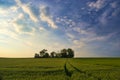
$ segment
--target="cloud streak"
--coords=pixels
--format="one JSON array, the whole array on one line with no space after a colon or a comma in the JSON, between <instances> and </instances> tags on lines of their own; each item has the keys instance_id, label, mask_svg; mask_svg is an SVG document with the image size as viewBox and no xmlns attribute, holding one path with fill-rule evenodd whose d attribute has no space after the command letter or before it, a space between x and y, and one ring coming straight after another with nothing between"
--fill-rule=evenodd
<instances>
[{"instance_id":1,"label":"cloud streak","mask_svg":"<svg viewBox=\"0 0 120 80\"><path fill-rule=\"evenodd\" d=\"M15 0L17 4L21 9L22 7L22 9L25 13L29 15L30 19L34 21L34 22L38 22L38 20L34 14L33 13L31 9L28 5L24 4L21 4L23 3L19 0Z\"/></svg>"},{"instance_id":2,"label":"cloud streak","mask_svg":"<svg viewBox=\"0 0 120 80\"><path fill-rule=\"evenodd\" d=\"M34 35L34 33L36 29L33 27L32 28L30 24L29 26L27 22L26 22L24 18L25 18L25 17L23 13L19 13L17 18L16 18L12 21L11 22L11 26L12 24L15 30L18 34L23 34Z\"/></svg>"},{"instance_id":3,"label":"cloud streak","mask_svg":"<svg viewBox=\"0 0 120 80\"><path fill-rule=\"evenodd\" d=\"M59 27L55 24L55 23L50 17L48 13L49 13L48 7L46 6L41 6L40 9L40 19L43 21L47 22L51 28L55 29Z\"/></svg>"},{"instance_id":4,"label":"cloud streak","mask_svg":"<svg viewBox=\"0 0 120 80\"><path fill-rule=\"evenodd\" d=\"M90 8L98 10L105 6L105 0L98 0L95 2L89 2L88 5Z\"/></svg>"}]
</instances>

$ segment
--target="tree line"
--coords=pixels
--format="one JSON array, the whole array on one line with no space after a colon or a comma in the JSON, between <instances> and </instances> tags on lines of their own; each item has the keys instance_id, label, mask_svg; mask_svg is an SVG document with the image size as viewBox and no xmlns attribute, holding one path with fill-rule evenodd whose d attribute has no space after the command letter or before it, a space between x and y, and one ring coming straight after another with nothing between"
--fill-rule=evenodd
<instances>
[{"instance_id":1,"label":"tree line","mask_svg":"<svg viewBox=\"0 0 120 80\"><path fill-rule=\"evenodd\" d=\"M46 52L49 50L45 49L41 50L39 53L35 53L34 58L73 58L74 56L74 51L70 48L66 49L59 50L61 51L59 52L52 51L51 53Z\"/></svg>"}]
</instances>

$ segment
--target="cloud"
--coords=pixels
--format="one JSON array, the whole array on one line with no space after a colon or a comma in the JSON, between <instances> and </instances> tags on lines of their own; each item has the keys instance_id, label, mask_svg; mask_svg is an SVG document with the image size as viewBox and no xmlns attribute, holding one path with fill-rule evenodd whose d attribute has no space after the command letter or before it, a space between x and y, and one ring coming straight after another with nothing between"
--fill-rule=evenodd
<instances>
[{"instance_id":1,"label":"cloud","mask_svg":"<svg viewBox=\"0 0 120 80\"><path fill-rule=\"evenodd\" d=\"M27 46L32 47L35 45L31 42L27 40L21 40L21 42Z\"/></svg>"},{"instance_id":2,"label":"cloud","mask_svg":"<svg viewBox=\"0 0 120 80\"><path fill-rule=\"evenodd\" d=\"M5 35L13 39L18 40L18 35L14 32L10 31L9 29L3 28L4 29L0 29L0 33L1 37L3 35ZM5 39L4 38L4 40L5 40Z\"/></svg>"},{"instance_id":3,"label":"cloud","mask_svg":"<svg viewBox=\"0 0 120 80\"><path fill-rule=\"evenodd\" d=\"M24 18L24 14L23 13L19 13L17 18L14 19L11 23L14 27L16 32L20 34L25 34L34 35L35 29L35 27L34 29L32 25L32 28L30 24L29 26L28 24Z\"/></svg>"},{"instance_id":4,"label":"cloud","mask_svg":"<svg viewBox=\"0 0 120 80\"><path fill-rule=\"evenodd\" d=\"M120 13L120 8L119 8L115 9L115 10L112 14L112 16L118 16Z\"/></svg>"},{"instance_id":5,"label":"cloud","mask_svg":"<svg viewBox=\"0 0 120 80\"><path fill-rule=\"evenodd\" d=\"M81 38L81 41L88 42L100 42L98 41L102 42L100 41L106 41L115 35L117 33L113 32L115 33L110 33L106 35L100 36L99 36L96 34L89 34L87 35L88 37Z\"/></svg>"},{"instance_id":6,"label":"cloud","mask_svg":"<svg viewBox=\"0 0 120 80\"><path fill-rule=\"evenodd\" d=\"M89 2L88 5L90 8L98 10L104 7L105 5L105 0L96 0L96 2Z\"/></svg>"},{"instance_id":7,"label":"cloud","mask_svg":"<svg viewBox=\"0 0 120 80\"><path fill-rule=\"evenodd\" d=\"M51 52L54 51L59 51L61 49L67 48L69 46L65 45L61 45L61 43L59 42L51 42L53 43L48 45L50 46L49 49ZM52 45L52 46L51 47L51 45ZM61 47L58 47L59 46Z\"/></svg>"},{"instance_id":8,"label":"cloud","mask_svg":"<svg viewBox=\"0 0 120 80\"><path fill-rule=\"evenodd\" d=\"M65 34L71 39L74 39L76 37L72 34L68 33Z\"/></svg>"},{"instance_id":9,"label":"cloud","mask_svg":"<svg viewBox=\"0 0 120 80\"><path fill-rule=\"evenodd\" d=\"M101 25L107 25L109 21L109 18L113 18L111 17L115 16L114 11L116 14L116 10L117 12L120 11L120 9L118 10L116 9L114 10L110 8L109 8L103 12L98 18L98 20L101 24L99 25L103 24Z\"/></svg>"},{"instance_id":10,"label":"cloud","mask_svg":"<svg viewBox=\"0 0 120 80\"><path fill-rule=\"evenodd\" d=\"M25 40L25 38L20 36L20 35L13 30L13 27L9 27L5 26L6 27L0 28L0 42L2 43L6 43L8 45L9 44L18 42L18 45L20 43L24 44L28 46L32 46L32 42L31 44L30 40ZM25 32L21 32L20 30L20 33L29 34L29 35L33 35L32 31L31 33ZM18 28L18 27L17 26L17 28Z\"/></svg>"},{"instance_id":11,"label":"cloud","mask_svg":"<svg viewBox=\"0 0 120 80\"><path fill-rule=\"evenodd\" d=\"M101 24L103 25L107 24L107 21L108 11L106 11L98 18Z\"/></svg>"},{"instance_id":12,"label":"cloud","mask_svg":"<svg viewBox=\"0 0 120 80\"><path fill-rule=\"evenodd\" d=\"M3 43L7 45L7 46L11 46L11 48L17 44L17 48L19 44L20 45L24 46L24 45L28 47L32 47L33 45L30 38L29 39L28 41L27 39L22 37L22 39L20 35L19 35L15 32L8 29L0 29L0 43Z\"/></svg>"},{"instance_id":13,"label":"cloud","mask_svg":"<svg viewBox=\"0 0 120 80\"><path fill-rule=\"evenodd\" d=\"M114 2L110 4L112 8L116 8L117 6L117 2Z\"/></svg>"},{"instance_id":14,"label":"cloud","mask_svg":"<svg viewBox=\"0 0 120 80\"><path fill-rule=\"evenodd\" d=\"M17 12L17 11L19 7L15 6L13 6L10 8L12 12Z\"/></svg>"},{"instance_id":15,"label":"cloud","mask_svg":"<svg viewBox=\"0 0 120 80\"><path fill-rule=\"evenodd\" d=\"M18 19L23 19L24 18L24 14L21 13L18 15Z\"/></svg>"},{"instance_id":16,"label":"cloud","mask_svg":"<svg viewBox=\"0 0 120 80\"><path fill-rule=\"evenodd\" d=\"M51 18L49 14L49 8L46 6L41 6L40 9L40 19L43 21L47 22L51 28L55 29L59 27L55 24L55 23Z\"/></svg>"},{"instance_id":17,"label":"cloud","mask_svg":"<svg viewBox=\"0 0 120 80\"><path fill-rule=\"evenodd\" d=\"M0 14L4 16L6 13L7 15L7 10L6 10L2 8L0 8Z\"/></svg>"},{"instance_id":18,"label":"cloud","mask_svg":"<svg viewBox=\"0 0 120 80\"><path fill-rule=\"evenodd\" d=\"M81 48L87 45L86 44L86 43L80 40L73 40L73 48L77 49L75 48Z\"/></svg>"},{"instance_id":19,"label":"cloud","mask_svg":"<svg viewBox=\"0 0 120 80\"><path fill-rule=\"evenodd\" d=\"M55 21L55 22L64 26L72 27L76 26L76 24L72 19L68 19L67 16L62 16L64 17L57 17Z\"/></svg>"},{"instance_id":20,"label":"cloud","mask_svg":"<svg viewBox=\"0 0 120 80\"><path fill-rule=\"evenodd\" d=\"M6 8L8 8L14 5L15 5L15 4L14 0L10 0L12 1L8 0L8 1L4 0L0 0L0 7L8 9Z\"/></svg>"},{"instance_id":21,"label":"cloud","mask_svg":"<svg viewBox=\"0 0 120 80\"><path fill-rule=\"evenodd\" d=\"M89 34L89 32L87 32L87 31L82 29L79 27L75 27L72 29L80 34Z\"/></svg>"},{"instance_id":22,"label":"cloud","mask_svg":"<svg viewBox=\"0 0 120 80\"><path fill-rule=\"evenodd\" d=\"M3 39L0 39L0 43L8 43L8 41Z\"/></svg>"},{"instance_id":23,"label":"cloud","mask_svg":"<svg viewBox=\"0 0 120 80\"><path fill-rule=\"evenodd\" d=\"M98 35L97 34L94 30L94 29L89 28L91 29L87 28L89 29L83 29L79 27L74 27L73 30L76 31L76 32L74 33L70 32L72 33L66 33L70 41L73 45L72 46L74 49L86 47L84 46L90 46L90 44L94 42L95 43L99 42L103 42L107 41L115 35L117 33L110 33L106 35L100 35L102 36ZM78 33L80 34L75 34L77 32L80 32Z\"/></svg>"},{"instance_id":24,"label":"cloud","mask_svg":"<svg viewBox=\"0 0 120 80\"><path fill-rule=\"evenodd\" d=\"M40 32L41 31L45 31L46 29L43 27L39 27Z\"/></svg>"},{"instance_id":25,"label":"cloud","mask_svg":"<svg viewBox=\"0 0 120 80\"><path fill-rule=\"evenodd\" d=\"M21 4L23 3L19 0L15 0L17 4L20 8L22 8L23 11L29 15L30 19L34 21L34 22L38 22L38 20L34 14L33 13L31 9L28 5L24 4Z\"/></svg>"},{"instance_id":26,"label":"cloud","mask_svg":"<svg viewBox=\"0 0 120 80\"><path fill-rule=\"evenodd\" d=\"M12 6L8 8L1 8L0 6L0 21L1 19L0 23L1 21L5 21L9 23L12 19L13 21L14 15L15 17L18 13L18 7L16 6Z\"/></svg>"},{"instance_id":27,"label":"cloud","mask_svg":"<svg viewBox=\"0 0 120 80\"><path fill-rule=\"evenodd\" d=\"M87 56L89 55L90 56L94 56L92 55L96 56L94 55L97 53L93 54L94 53L90 51L95 51L93 50L98 49L104 48L100 46L102 45L98 45L99 43L98 42L102 43L101 42L103 43L109 40L110 38L111 40L111 36L112 38L115 34L116 36L116 33L110 33L110 34L102 36L99 36L95 35L97 36L94 35L90 37L89 36L87 33L88 37L84 37L79 39L76 39L72 40L72 44L71 47L77 52L75 53L79 53L78 56L80 53L82 56L83 54L84 53L81 54L81 53L82 51L85 52L83 51L88 51ZM91 33L90 35L92 35ZM93 45L93 43L94 43L94 44ZM104 45L104 47L105 47L105 46ZM102 48L100 48L100 47L101 47Z\"/></svg>"},{"instance_id":28,"label":"cloud","mask_svg":"<svg viewBox=\"0 0 120 80\"><path fill-rule=\"evenodd\" d=\"M36 29L31 27L27 27L23 24L22 26L22 24L18 24L16 21L15 23L13 23L14 28L15 26L15 31L20 34L23 34L34 35L35 30Z\"/></svg>"}]
</instances>

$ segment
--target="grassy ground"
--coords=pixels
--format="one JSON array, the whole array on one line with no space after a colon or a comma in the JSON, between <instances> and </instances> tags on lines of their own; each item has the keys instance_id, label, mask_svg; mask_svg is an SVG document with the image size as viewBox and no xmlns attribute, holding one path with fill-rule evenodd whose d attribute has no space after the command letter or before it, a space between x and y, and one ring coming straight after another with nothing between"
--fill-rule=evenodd
<instances>
[{"instance_id":1,"label":"grassy ground","mask_svg":"<svg viewBox=\"0 0 120 80\"><path fill-rule=\"evenodd\" d=\"M0 80L120 80L120 58L77 58L73 59L57 58L53 58L35 59L30 58L22 59L18 58L20 59L10 58L0 58Z\"/></svg>"}]
</instances>

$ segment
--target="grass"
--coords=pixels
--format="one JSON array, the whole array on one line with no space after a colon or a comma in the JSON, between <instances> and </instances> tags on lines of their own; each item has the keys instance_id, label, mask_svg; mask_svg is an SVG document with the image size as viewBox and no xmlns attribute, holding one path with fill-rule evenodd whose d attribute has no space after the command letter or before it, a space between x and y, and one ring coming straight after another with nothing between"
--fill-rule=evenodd
<instances>
[{"instance_id":1,"label":"grass","mask_svg":"<svg viewBox=\"0 0 120 80\"><path fill-rule=\"evenodd\" d=\"M38 59L28 58L0 58L0 80L120 80L120 75L119 77L120 71L120 58L73 58L69 59L61 58L43 58Z\"/></svg>"}]
</instances>

